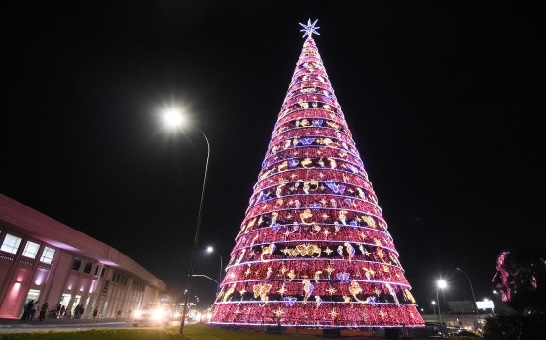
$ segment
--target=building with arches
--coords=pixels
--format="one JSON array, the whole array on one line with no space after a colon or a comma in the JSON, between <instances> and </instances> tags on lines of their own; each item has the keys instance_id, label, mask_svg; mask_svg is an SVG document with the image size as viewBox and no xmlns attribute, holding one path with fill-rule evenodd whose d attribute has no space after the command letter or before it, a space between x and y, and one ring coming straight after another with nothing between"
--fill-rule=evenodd
<instances>
[{"instance_id":1,"label":"building with arches","mask_svg":"<svg viewBox=\"0 0 546 340\"><path fill-rule=\"evenodd\" d=\"M67 311L66 316L71 316L77 305L83 305L84 311L83 318L91 317L95 307L100 317L128 317L130 312L143 304L156 302L165 297L166 284L153 275L132 259L106 244L49 217L0 193L0 318L20 318L25 305L31 300L36 301L41 305L47 302L49 306L48 317L54 317L57 306L64 305Z\"/></svg>"}]
</instances>

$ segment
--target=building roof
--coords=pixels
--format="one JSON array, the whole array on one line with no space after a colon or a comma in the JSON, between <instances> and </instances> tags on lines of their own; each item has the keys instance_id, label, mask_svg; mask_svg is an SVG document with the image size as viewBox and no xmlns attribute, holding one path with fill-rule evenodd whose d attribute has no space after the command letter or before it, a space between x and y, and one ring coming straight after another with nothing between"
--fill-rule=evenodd
<instances>
[{"instance_id":1,"label":"building roof","mask_svg":"<svg viewBox=\"0 0 546 340\"><path fill-rule=\"evenodd\" d=\"M122 253L118 250L86 234L69 227L38 211L8 197L0 193L0 221L7 223L16 230L18 229L35 239L48 243L57 248L63 249L75 254L83 256L97 261L105 265L118 268L134 275L145 282L161 290L165 290L165 283L156 277L132 259Z\"/></svg>"}]
</instances>

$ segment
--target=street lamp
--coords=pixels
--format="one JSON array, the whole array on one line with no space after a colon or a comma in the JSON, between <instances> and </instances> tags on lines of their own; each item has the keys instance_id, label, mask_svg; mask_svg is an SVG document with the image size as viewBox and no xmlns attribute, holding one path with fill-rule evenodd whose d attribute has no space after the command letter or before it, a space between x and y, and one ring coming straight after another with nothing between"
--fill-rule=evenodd
<instances>
[{"instance_id":1,"label":"street lamp","mask_svg":"<svg viewBox=\"0 0 546 340\"><path fill-rule=\"evenodd\" d=\"M466 272L459 268L456 268L456 269L464 274L467 278L469 282L473 298L475 309L476 307L476 314L478 315L478 319L477 321L479 327L479 319L480 317L478 305L477 305L474 293L472 284L470 279Z\"/></svg>"},{"instance_id":2,"label":"street lamp","mask_svg":"<svg viewBox=\"0 0 546 340\"><path fill-rule=\"evenodd\" d=\"M431 302L433 310L433 312L436 319L435 305L437 303L434 301Z\"/></svg>"},{"instance_id":3,"label":"street lamp","mask_svg":"<svg viewBox=\"0 0 546 340\"><path fill-rule=\"evenodd\" d=\"M440 328L440 329L443 335L442 317L441 314L441 309L439 301L439 297L438 294L440 289L444 290L443 289L447 286L447 284L446 280L441 279L437 281L437 300L439 312Z\"/></svg>"},{"instance_id":4,"label":"street lamp","mask_svg":"<svg viewBox=\"0 0 546 340\"><path fill-rule=\"evenodd\" d=\"M494 308L495 310L495 301L494 301L497 297L496 298L497 291L495 290L493 290L493 293L494 295L492 300L487 300L489 299L485 298L484 301L491 301L491 314L495 315Z\"/></svg>"},{"instance_id":5,"label":"street lamp","mask_svg":"<svg viewBox=\"0 0 546 340\"><path fill-rule=\"evenodd\" d=\"M195 233L194 241L194 245L191 256L190 267L187 286L187 294L185 294L185 300L183 308L182 318L179 332L182 334L184 329L186 313L188 302L188 298L191 294L191 281L193 274L195 256L198 244L198 239L201 222L207 174L210 152L210 144L206 135L199 128L194 128L202 134L205 139L207 146L207 155L204 174L198 217ZM185 124L185 120L179 109L173 108L164 109L163 118L165 126L171 130L178 130Z\"/></svg>"},{"instance_id":6,"label":"street lamp","mask_svg":"<svg viewBox=\"0 0 546 340\"><path fill-rule=\"evenodd\" d=\"M219 256L220 260L220 265L219 278L217 282L218 284L217 291L217 295L219 291L219 286L221 281L223 265L223 259L221 255L217 252L213 250L215 249L211 246L208 246L206 250L208 254L209 253L213 253Z\"/></svg>"},{"instance_id":7,"label":"street lamp","mask_svg":"<svg viewBox=\"0 0 546 340\"><path fill-rule=\"evenodd\" d=\"M218 284L219 282L217 280L213 279L208 276L200 274L194 274L191 276L196 277L204 277L208 279L217 283Z\"/></svg>"}]
</instances>

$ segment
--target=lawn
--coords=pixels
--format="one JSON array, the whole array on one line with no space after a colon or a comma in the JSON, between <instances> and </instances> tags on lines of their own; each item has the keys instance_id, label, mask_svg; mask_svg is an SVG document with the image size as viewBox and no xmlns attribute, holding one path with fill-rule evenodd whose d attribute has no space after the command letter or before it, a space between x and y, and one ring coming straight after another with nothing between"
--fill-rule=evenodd
<instances>
[{"instance_id":1,"label":"lawn","mask_svg":"<svg viewBox=\"0 0 546 340\"><path fill-rule=\"evenodd\" d=\"M166 340L186 339L199 340L292 340L312 339L316 337L312 336L282 335L269 334L251 330L227 329L198 324L185 326L183 336L179 332L179 327L147 328L125 329L99 329L80 331L59 331L37 332L0 334L0 339L4 340L105 340L109 339L122 340L137 340L141 339Z\"/></svg>"}]
</instances>

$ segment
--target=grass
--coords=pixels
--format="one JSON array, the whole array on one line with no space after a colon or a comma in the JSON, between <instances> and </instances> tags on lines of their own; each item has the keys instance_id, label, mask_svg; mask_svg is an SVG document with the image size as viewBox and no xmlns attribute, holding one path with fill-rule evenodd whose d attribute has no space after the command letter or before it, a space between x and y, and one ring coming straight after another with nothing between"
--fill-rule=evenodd
<instances>
[{"instance_id":1,"label":"grass","mask_svg":"<svg viewBox=\"0 0 546 340\"><path fill-rule=\"evenodd\" d=\"M310 338L309 336L283 335L268 334L264 332L259 332L251 330L232 329L228 329L199 324L185 326L183 336L179 332L179 327L144 328L128 329L97 329L81 331L41 331L21 333L0 333L0 339L4 340L105 340L109 339L122 340L126 339L135 340L143 340L147 339L160 340L189 340L256 340L300 340Z\"/></svg>"}]
</instances>

